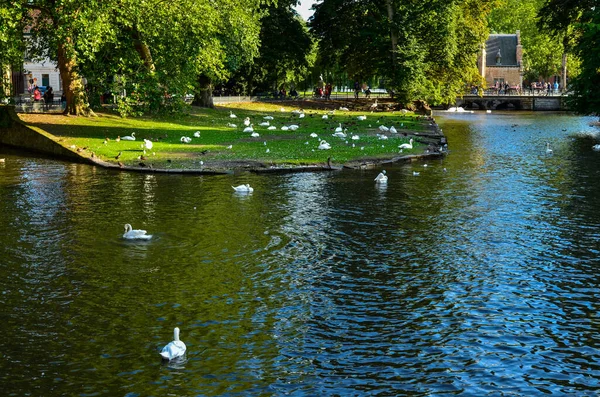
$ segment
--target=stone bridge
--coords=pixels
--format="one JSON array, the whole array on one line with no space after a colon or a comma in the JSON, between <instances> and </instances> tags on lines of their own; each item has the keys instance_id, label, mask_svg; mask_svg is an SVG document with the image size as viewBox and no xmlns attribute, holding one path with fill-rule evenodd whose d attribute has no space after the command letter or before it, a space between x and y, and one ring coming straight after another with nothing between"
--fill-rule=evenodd
<instances>
[{"instance_id":1,"label":"stone bridge","mask_svg":"<svg viewBox=\"0 0 600 397\"><path fill-rule=\"evenodd\" d=\"M566 101L566 96L559 95L553 96L543 96L525 95L521 96L513 95L494 95L486 96L468 95L457 99L456 106L475 110L521 110L548 111L567 110Z\"/></svg>"}]
</instances>

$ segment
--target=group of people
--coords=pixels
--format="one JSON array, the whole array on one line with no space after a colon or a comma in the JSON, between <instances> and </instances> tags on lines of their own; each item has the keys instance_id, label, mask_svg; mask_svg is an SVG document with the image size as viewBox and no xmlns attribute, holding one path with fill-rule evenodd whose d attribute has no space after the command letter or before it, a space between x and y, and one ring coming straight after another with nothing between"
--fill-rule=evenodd
<instances>
[{"instance_id":1,"label":"group of people","mask_svg":"<svg viewBox=\"0 0 600 397\"><path fill-rule=\"evenodd\" d=\"M545 91L546 95L546 96L551 95L554 91L554 93L558 93L560 88L558 83L556 80L553 84L549 82L533 82L531 85L531 90L533 94L536 90L539 93Z\"/></svg>"}]
</instances>

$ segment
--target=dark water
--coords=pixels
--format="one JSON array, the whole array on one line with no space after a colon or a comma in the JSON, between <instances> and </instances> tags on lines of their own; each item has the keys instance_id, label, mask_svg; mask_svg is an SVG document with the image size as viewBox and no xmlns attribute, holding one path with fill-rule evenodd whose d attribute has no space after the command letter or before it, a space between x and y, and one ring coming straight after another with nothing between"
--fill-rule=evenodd
<instances>
[{"instance_id":1,"label":"dark water","mask_svg":"<svg viewBox=\"0 0 600 397\"><path fill-rule=\"evenodd\" d=\"M0 317L0 384L4 396L228 396L491 395L595 395L600 389L600 319L598 313L600 286L600 154L590 149L598 140L587 118L547 114L498 114L456 115L439 118L452 146L447 159L388 168L389 186L380 189L372 182L379 170L269 176L243 174L213 177L126 174L1 151L6 162L0 165ZM187 361L162 365L157 351L170 340L177 325L188 348ZM125 222L154 234L152 241L132 243L121 238ZM236 196L230 186L249 182L256 190L251 196ZM554 154L546 155L545 142L551 142Z\"/></svg>"}]
</instances>

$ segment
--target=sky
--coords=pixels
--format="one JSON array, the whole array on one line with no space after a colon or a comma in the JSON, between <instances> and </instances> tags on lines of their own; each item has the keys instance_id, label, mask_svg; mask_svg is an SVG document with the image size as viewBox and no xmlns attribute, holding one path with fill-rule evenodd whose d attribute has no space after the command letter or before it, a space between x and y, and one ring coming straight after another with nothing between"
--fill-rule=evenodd
<instances>
[{"instance_id":1,"label":"sky","mask_svg":"<svg viewBox=\"0 0 600 397\"><path fill-rule=\"evenodd\" d=\"M307 20L311 15L312 17L313 11L309 8L317 1L313 0L300 0L300 4L294 8L296 9L296 10L304 20Z\"/></svg>"}]
</instances>

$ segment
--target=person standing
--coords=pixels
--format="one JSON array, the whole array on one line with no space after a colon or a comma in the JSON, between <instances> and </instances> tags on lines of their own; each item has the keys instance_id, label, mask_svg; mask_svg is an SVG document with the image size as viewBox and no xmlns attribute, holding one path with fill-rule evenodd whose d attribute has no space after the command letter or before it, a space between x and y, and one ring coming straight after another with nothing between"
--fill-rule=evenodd
<instances>
[{"instance_id":1,"label":"person standing","mask_svg":"<svg viewBox=\"0 0 600 397\"><path fill-rule=\"evenodd\" d=\"M330 100L331 93L332 91L332 87L331 83L327 83L325 87L325 96L326 100Z\"/></svg>"},{"instance_id":2,"label":"person standing","mask_svg":"<svg viewBox=\"0 0 600 397\"><path fill-rule=\"evenodd\" d=\"M35 86L33 94L34 102L37 102L41 101L42 97L41 91L40 91L39 87Z\"/></svg>"},{"instance_id":3,"label":"person standing","mask_svg":"<svg viewBox=\"0 0 600 397\"><path fill-rule=\"evenodd\" d=\"M357 99L358 99L359 94L360 90L360 85L358 81L359 80L355 80L354 85L354 98Z\"/></svg>"}]
</instances>

